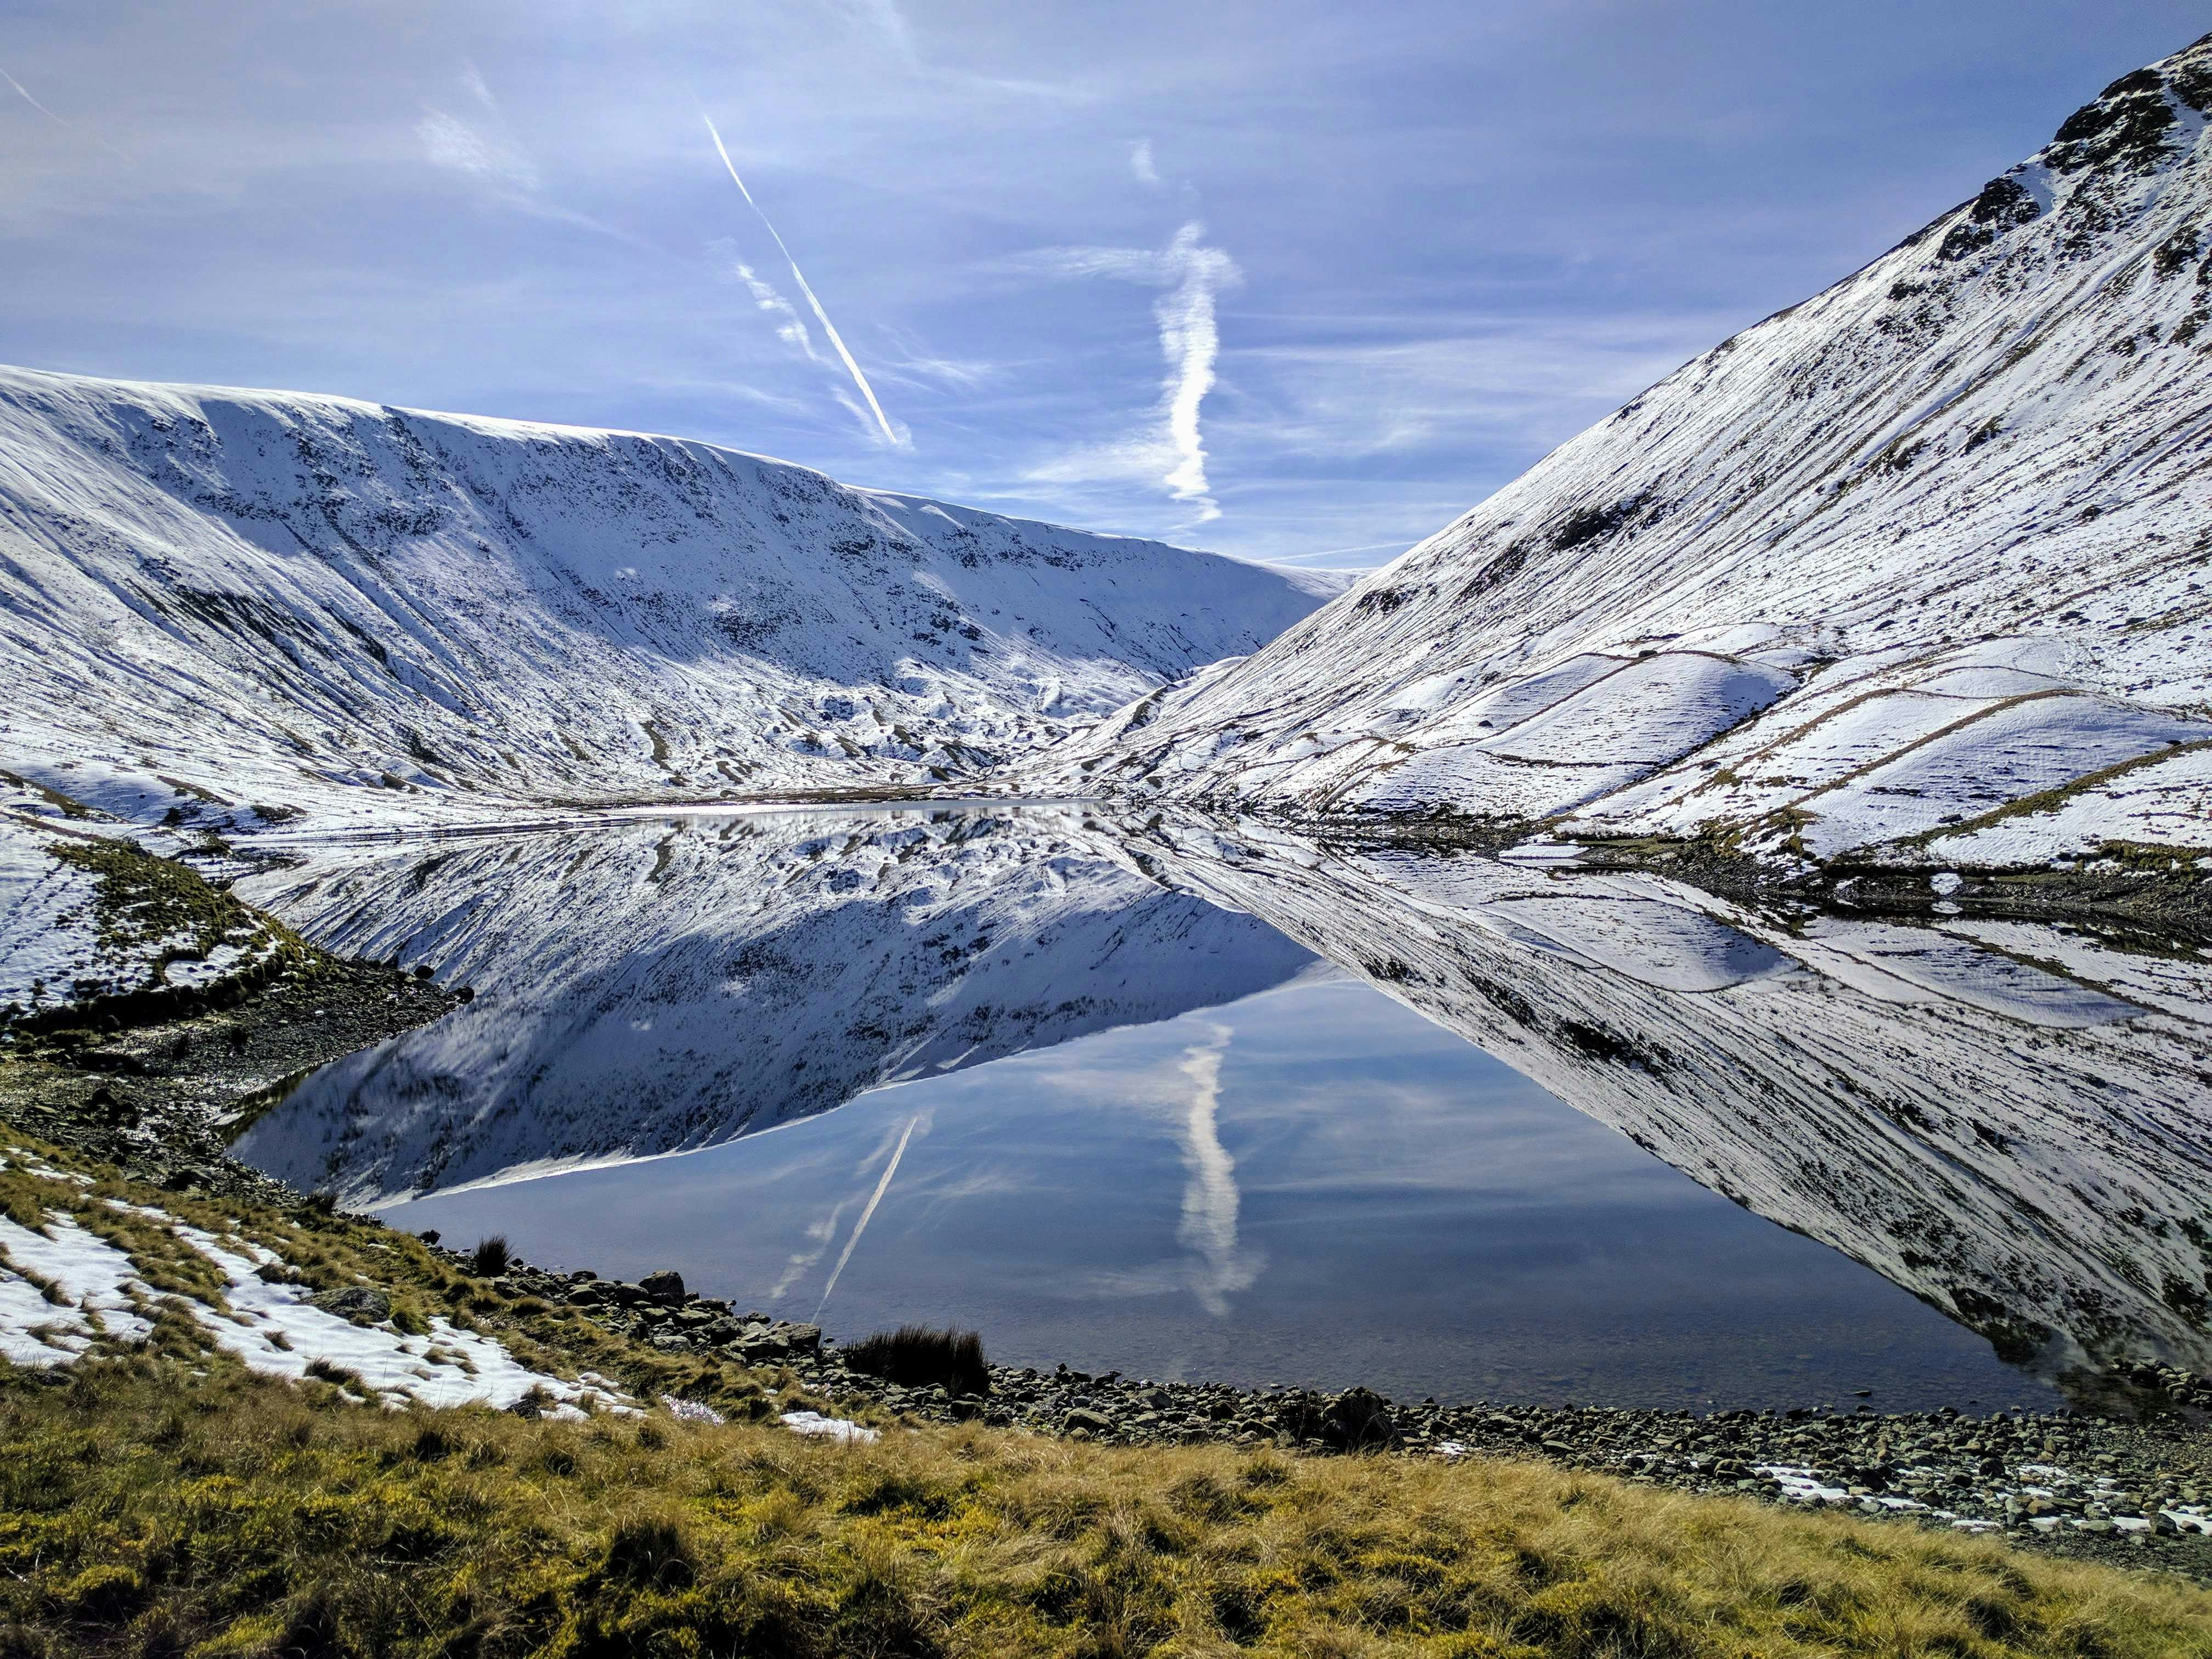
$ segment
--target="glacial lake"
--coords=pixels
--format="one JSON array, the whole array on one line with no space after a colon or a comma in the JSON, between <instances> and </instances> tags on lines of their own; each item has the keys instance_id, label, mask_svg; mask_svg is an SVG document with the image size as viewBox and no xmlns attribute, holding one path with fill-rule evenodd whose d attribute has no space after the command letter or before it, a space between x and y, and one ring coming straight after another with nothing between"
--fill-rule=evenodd
<instances>
[{"instance_id":1,"label":"glacial lake","mask_svg":"<svg viewBox=\"0 0 2212 1659\"><path fill-rule=\"evenodd\" d=\"M628 1278L673 1266L694 1289L852 1338L909 1319L976 1328L996 1360L1147 1376L1377 1389L1397 1396L1685 1407L2048 1407L2111 1366L2155 1356L2212 1370L2205 1316L2212 1228L2212 963L2027 924L1752 914L1678 884L1478 858L1330 845L1249 823L1115 820L1079 805L622 817L574 829L284 846L299 860L241 889L331 948L428 968L475 998L434 1024L326 1067L246 1128L234 1150L259 1168L453 1243L502 1232L530 1261Z\"/></svg>"}]
</instances>

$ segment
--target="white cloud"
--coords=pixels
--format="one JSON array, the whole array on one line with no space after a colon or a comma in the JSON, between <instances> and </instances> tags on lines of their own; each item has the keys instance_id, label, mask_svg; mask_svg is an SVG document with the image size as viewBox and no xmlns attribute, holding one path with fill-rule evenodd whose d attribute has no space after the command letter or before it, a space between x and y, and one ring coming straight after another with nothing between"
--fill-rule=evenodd
<instances>
[{"instance_id":1,"label":"white cloud","mask_svg":"<svg viewBox=\"0 0 2212 1659\"><path fill-rule=\"evenodd\" d=\"M430 163L498 189L523 196L535 196L542 184L533 161L518 148L501 138L480 131L446 111L428 110L416 128Z\"/></svg>"},{"instance_id":2,"label":"white cloud","mask_svg":"<svg viewBox=\"0 0 2212 1659\"><path fill-rule=\"evenodd\" d=\"M1158 189L1163 183L1155 164L1152 143L1149 137L1136 141L1131 145L1130 163L1133 173L1139 181L1148 187Z\"/></svg>"},{"instance_id":3,"label":"white cloud","mask_svg":"<svg viewBox=\"0 0 2212 1659\"><path fill-rule=\"evenodd\" d=\"M807 328L795 308L768 280L759 275L754 268L735 255L733 243L727 239L720 239L711 245L714 252L729 259L729 271L745 285L757 309L775 319L777 337L798 349L812 361L821 362Z\"/></svg>"},{"instance_id":4,"label":"white cloud","mask_svg":"<svg viewBox=\"0 0 2212 1659\"><path fill-rule=\"evenodd\" d=\"M1185 224L1164 250L1079 246L1045 250L1020 263L1064 277L1105 276L1169 288L1152 307L1168 372L1158 414L1159 434L1071 454L1029 475L1041 482L1068 482L1127 475L1120 470L1141 457L1163 460L1158 477L1173 500L1196 506L1198 523L1218 519L1220 508L1210 492L1200 419L1204 398L1215 385L1219 343L1215 302L1219 290L1242 282L1241 272L1227 252L1203 245L1204 226L1194 221ZM1087 457L1110 464L1108 471L1079 476L1068 470Z\"/></svg>"},{"instance_id":5,"label":"white cloud","mask_svg":"<svg viewBox=\"0 0 2212 1659\"><path fill-rule=\"evenodd\" d=\"M483 107L489 111L497 111L497 103L483 76L472 60L465 60L460 79L463 86Z\"/></svg>"}]
</instances>

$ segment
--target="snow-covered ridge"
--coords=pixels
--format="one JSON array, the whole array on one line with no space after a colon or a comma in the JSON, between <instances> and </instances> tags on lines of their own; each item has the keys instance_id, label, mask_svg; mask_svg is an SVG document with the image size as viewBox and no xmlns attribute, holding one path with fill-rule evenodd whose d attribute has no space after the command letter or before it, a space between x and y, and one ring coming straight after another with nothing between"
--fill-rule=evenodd
<instances>
[{"instance_id":1,"label":"snow-covered ridge","mask_svg":"<svg viewBox=\"0 0 2212 1659\"><path fill-rule=\"evenodd\" d=\"M1337 590L1333 580L846 486L802 467L672 438L422 413L331 397L124 383L0 368L0 647L11 678L0 717L0 766L132 821L254 823L253 810L329 823L496 814L511 802L696 796L809 786L909 785L977 771L1216 659L1251 651Z\"/></svg>"},{"instance_id":2,"label":"snow-covered ridge","mask_svg":"<svg viewBox=\"0 0 2212 1659\"><path fill-rule=\"evenodd\" d=\"M2051 144L1856 274L1704 355L1247 660L1077 735L1034 769L1037 781L1305 812L1553 818L1590 834L1735 832L1753 851L2000 865L2043 862L2114 842L2206 849L2212 841L2212 38L2117 83L2066 122Z\"/></svg>"}]
</instances>

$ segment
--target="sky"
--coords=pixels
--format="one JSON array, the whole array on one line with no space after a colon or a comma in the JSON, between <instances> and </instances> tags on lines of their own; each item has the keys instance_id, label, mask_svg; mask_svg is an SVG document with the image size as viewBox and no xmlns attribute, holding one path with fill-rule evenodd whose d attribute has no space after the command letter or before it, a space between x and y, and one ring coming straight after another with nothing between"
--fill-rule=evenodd
<instances>
[{"instance_id":1,"label":"sky","mask_svg":"<svg viewBox=\"0 0 2212 1659\"><path fill-rule=\"evenodd\" d=\"M1280 0L1146 0L1019 6L974 0L225 0L225 4L12 0L0 33L0 362L69 373L339 393L386 404L679 434L811 465L846 481L1269 561L1355 569L1386 562L1690 356L1863 264L2033 149L2105 83L2212 27L2202 0L1409 0L1385 8Z\"/></svg>"}]
</instances>

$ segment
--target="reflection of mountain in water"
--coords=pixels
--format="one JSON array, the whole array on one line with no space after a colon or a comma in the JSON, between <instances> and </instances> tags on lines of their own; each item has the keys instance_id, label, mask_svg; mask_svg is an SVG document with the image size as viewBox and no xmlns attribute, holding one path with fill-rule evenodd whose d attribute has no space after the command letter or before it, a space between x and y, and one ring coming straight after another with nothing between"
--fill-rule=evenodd
<instances>
[{"instance_id":1,"label":"reflection of mountain in water","mask_svg":"<svg viewBox=\"0 0 2212 1659\"><path fill-rule=\"evenodd\" d=\"M1531 871L1484 859L1334 849L1242 822L1225 830L1155 824L1132 844L1160 879L1255 915L1507 1060L1552 1091L1739 1204L1843 1250L1985 1334L2003 1354L2063 1367L2154 1357L2212 1370L2212 967L2197 960L2122 954L2084 936L2015 923L1957 921L1940 932L1837 917L1763 918L1663 881Z\"/></svg>"},{"instance_id":2,"label":"reflection of mountain in water","mask_svg":"<svg viewBox=\"0 0 2212 1659\"><path fill-rule=\"evenodd\" d=\"M335 950L439 966L441 978L477 987L477 1000L434 1025L327 1067L241 1137L238 1155L299 1184L327 1187L355 1202L569 1164L698 1148L835 1107L862 1091L1235 999L1292 977L1312 958L1261 922L1155 886L1106 856L1078 814L1030 810L1014 815L887 812L639 823L506 839L315 849L307 866L257 885L253 897Z\"/></svg>"}]
</instances>

